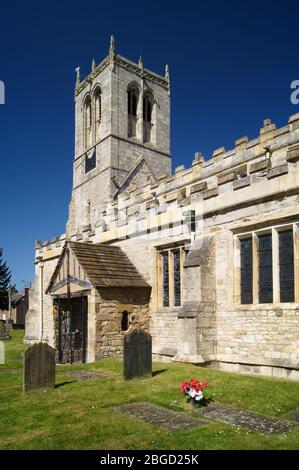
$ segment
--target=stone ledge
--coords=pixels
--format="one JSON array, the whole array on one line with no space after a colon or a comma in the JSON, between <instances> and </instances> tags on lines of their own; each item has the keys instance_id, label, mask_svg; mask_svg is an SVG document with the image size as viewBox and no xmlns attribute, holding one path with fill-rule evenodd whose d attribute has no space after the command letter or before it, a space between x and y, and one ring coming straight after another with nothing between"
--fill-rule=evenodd
<instances>
[{"instance_id":1,"label":"stone ledge","mask_svg":"<svg viewBox=\"0 0 299 470\"><path fill-rule=\"evenodd\" d=\"M288 165L286 164L285 164L272 168L268 169L267 178L270 179L283 175L288 173Z\"/></svg>"},{"instance_id":2,"label":"stone ledge","mask_svg":"<svg viewBox=\"0 0 299 470\"><path fill-rule=\"evenodd\" d=\"M228 363L239 364L239 366L245 365L254 366L259 366L276 367L294 370L297 370L299 373L298 363L285 359L267 358L263 356L252 356L249 354L245 355L237 354L224 354L218 353L216 359L218 363Z\"/></svg>"},{"instance_id":3,"label":"stone ledge","mask_svg":"<svg viewBox=\"0 0 299 470\"><path fill-rule=\"evenodd\" d=\"M137 206L132 207L128 209L128 214L127 212L128 217L135 216L137 216L140 212L140 206L137 205Z\"/></svg>"},{"instance_id":4,"label":"stone ledge","mask_svg":"<svg viewBox=\"0 0 299 470\"><path fill-rule=\"evenodd\" d=\"M185 302L179 310L178 313L177 317L180 318L196 318L197 313L199 306L199 302Z\"/></svg>"},{"instance_id":5,"label":"stone ledge","mask_svg":"<svg viewBox=\"0 0 299 470\"><path fill-rule=\"evenodd\" d=\"M187 197L179 201L178 202L178 207L184 207L189 205L190 203L190 196Z\"/></svg>"},{"instance_id":6,"label":"stone ledge","mask_svg":"<svg viewBox=\"0 0 299 470\"><path fill-rule=\"evenodd\" d=\"M207 182L203 182L192 186L190 190L190 194L192 194L206 190L207 190Z\"/></svg>"},{"instance_id":7,"label":"stone ledge","mask_svg":"<svg viewBox=\"0 0 299 470\"><path fill-rule=\"evenodd\" d=\"M244 136L236 140L235 141L235 147L241 146L242 145L246 145L249 141L248 137L246 136Z\"/></svg>"},{"instance_id":8,"label":"stone ledge","mask_svg":"<svg viewBox=\"0 0 299 470\"><path fill-rule=\"evenodd\" d=\"M166 203L169 203L174 201L177 200L178 194L177 192L173 193L172 193L168 195L166 195Z\"/></svg>"},{"instance_id":9,"label":"stone ledge","mask_svg":"<svg viewBox=\"0 0 299 470\"><path fill-rule=\"evenodd\" d=\"M264 161L260 161L251 165L249 169L249 174L254 173L268 168L269 164L269 160L262 160Z\"/></svg>"},{"instance_id":10,"label":"stone ledge","mask_svg":"<svg viewBox=\"0 0 299 470\"><path fill-rule=\"evenodd\" d=\"M153 201L148 201L146 204L146 210L153 208L154 208L159 205L159 204L158 200L151 200Z\"/></svg>"},{"instance_id":11,"label":"stone ledge","mask_svg":"<svg viewBox=\"0 0 299 470\"><path fill-rule=\"evenodd\" d=\"M244 187L250 186L251 183L250 176L245 177L247 178L243 178L239 180L235 180L233 183L233 189L236 190L240 189Z\"/></svg>"},{"instance_id":12,"label":"stone ledge","mask_svg":"<svg viewBox=\"0 0 299 470\"><path fill-rule=\"evenodd\" d=\"M204 364L207 362L202 355L182 355L178 354L171 360L174 362L179 362L197 364Z\"/></svg>"},{"instance_id":13,"label":"stone ledge","mask_svg":"<svg viewBox=\"0 0 299 470\"><path fill-rule=\"evenodd\" d=\"M236 176L235 171L231 171L233 172L228 173L218 176L218 185L221 185L235 180Z\"/></svg>"},{"instance_id":14,"label":"stone ledge","mask_svg":"<svg viewBox=\"0 0 299 470\"><path fill-rule=\"evenodd\" d=\"M167 211L167 206L165 203L164 205L158 206L156 206L156 214L160 214L168 212Z\"/></svg>"},{"instance_id":15,"label":"stone ledge","mask_svg":"<svg viewBox=\"0 0 299 470\"><path fill-rule=\"evenodd\" d=\"M295 145L288 150L286 159L287 159L288 162L295 162L299 160L299 145Z\"/></svg>"},{"instance_id":16,"label":"stone ledge","mask_svg":"<svg viewBox=\"0 0 299 470\"><path fill-rule=\"evenodd\" d=\"M221 147L217 149L213 152L212 157L214 158L218 158L222 156L223 156L223 155L225 152L225 147Z\"/></svg>"},{"instance_id":17,"label":"stone ledge","mask_svg":"<svg viewBox=\"0 0 299 470\"><path fill-rule=\"evenodd\" d=\"M176 349L168 348L164 348L160 350L155 354L162 355L172 357L173 357L177 354L177 350Z\"/></svg>"},{"instance_id":18,"label":"stone ledge","mask_svg":"<svg viewBox=\"0 0 299 470\"><path fill-rule=\"evenodd\" d=\"M203 199L207 199L218 196L219 192L218 186L214 188L210 189L203 192Z\"/></svg>"}]
</instances>

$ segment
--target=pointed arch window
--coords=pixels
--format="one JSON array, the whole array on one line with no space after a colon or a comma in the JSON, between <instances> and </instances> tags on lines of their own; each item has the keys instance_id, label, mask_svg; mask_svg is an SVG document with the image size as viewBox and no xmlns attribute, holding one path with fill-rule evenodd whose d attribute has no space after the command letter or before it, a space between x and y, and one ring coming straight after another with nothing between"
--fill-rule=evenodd
<instances>
[{"instance_id":1,"label":"pointed arch window","mask_svg":"<svg viewBox=\"0 0 299 470\"><path fill-rule=\"evenodd\" d=\"M152 142L153 113L154 98L152 94L153 93L148 92L144 94L143 103L143 122L144 130L143 132L144 142Z\"/></svg>"},{"instance_id":2,"label":"pointed arch window","mask_svg":"<svg viewBox=\"0 0 299 470\"><path fill-rule=\"evenodd\" d=\"M91 100L90 96L88 96L85 101L84 110L84 142L85 148L88 148L92 143L92 113Z\"/></svg>"},{"instance_id":3,"label":"pointed arch window","mask_svg":"<svg viewBox=\"0 0 299 470\"><path fill-rule=\"evenodd\" d=\"M98 141L100 138L100 133L102 117L102 96L101 89L98 87L95 91L94 95L93 106L94 115L95 123L94 122L95 139L93 140Z\"/></svg>"},{"instance_id":4,"label":"pointed arch window","mask_svg":"<svg viewBox=\"0 0 299 470\"><path fill-rule=\"evenodd\" d=\"M128 115L128 137L136 137L137 117L137 112L139 97L139 91L136 85L130 85L127 92Z\"/></svg>"},{"instance_id":5,"label":"pointed arch window","mask_svg":"<svg viewBox=\"0 0 299 470\"><path fill-rule=\"evenodd\" d=\"M101 123L102 113L102 104L101 89L97 89L95 95L95 111L96 123L99 125Z\"/></svg>"}]
</instances>

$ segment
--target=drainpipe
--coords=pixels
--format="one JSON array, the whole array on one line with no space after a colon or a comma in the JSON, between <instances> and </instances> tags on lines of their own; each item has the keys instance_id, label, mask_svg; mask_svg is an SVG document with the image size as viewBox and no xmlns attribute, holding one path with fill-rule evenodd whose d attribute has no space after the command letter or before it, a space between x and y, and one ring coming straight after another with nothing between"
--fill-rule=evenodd
<instances>
[{"instance_id":1,"label":"drainpipe","mask_svg":"<svg viewBox=\"0 0 299 470\"><path fill-rule=\"evenodd\" d=\"M39 341L42 342L43 338L43 312L44 308L43 289L43 283L44 285L43 278L43 271L44 265L43 267L43 262L41 259L40 264L40 337Z\"/></svg>"}]
</instances>

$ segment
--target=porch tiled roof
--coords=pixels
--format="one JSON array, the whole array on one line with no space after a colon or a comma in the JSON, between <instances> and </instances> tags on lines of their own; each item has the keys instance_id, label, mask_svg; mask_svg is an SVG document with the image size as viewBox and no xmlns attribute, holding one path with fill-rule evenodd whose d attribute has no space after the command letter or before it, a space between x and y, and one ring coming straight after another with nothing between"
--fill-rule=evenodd
<instances>
[{"instance_id":1,"label":"porch tiled roof","mask_svg":"<svg viewBox=\"0 0 299 470\"><path fill-rule=\"evenodd\" d=\"M78 242L69 242L69 246L84 270L88 278L93 285L99 287L150 287L120 247L116 246Z\"/></svg>"},{"instance_id":2,"label":"porch tiled roof","mask_svg":"<svg viewBox=\"0 0 299 470\"><path fill-rule=\"evenodd\" d=\"M71 250L83 269L86 276L93 286L98 287L150 287L127 256L120 247L101 244L95 244L83 242L68 242L65 246L62 252L56 268L51 278L47 291L48 292L55 283L63 259L67 249Z\"/></svg>"}]
</instances>

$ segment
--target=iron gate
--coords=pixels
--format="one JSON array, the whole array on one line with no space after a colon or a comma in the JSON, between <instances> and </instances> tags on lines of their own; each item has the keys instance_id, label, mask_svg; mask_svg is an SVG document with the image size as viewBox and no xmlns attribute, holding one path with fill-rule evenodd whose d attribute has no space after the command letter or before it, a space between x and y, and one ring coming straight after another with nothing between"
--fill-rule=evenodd
<instances>
[{"instance_id":1,"label":"iron gate","mask_svg":"<svg viewBox=\"0 0 299 470\"><path fill-rule=\"evenodd\" d=\"M57 312L55 321L56 341L56 362L64 364L65 363L86 362L87 334L87 297L76 297L78 298L63 299L55 299L54 302Z\"/></svg>"}]
</instances>

